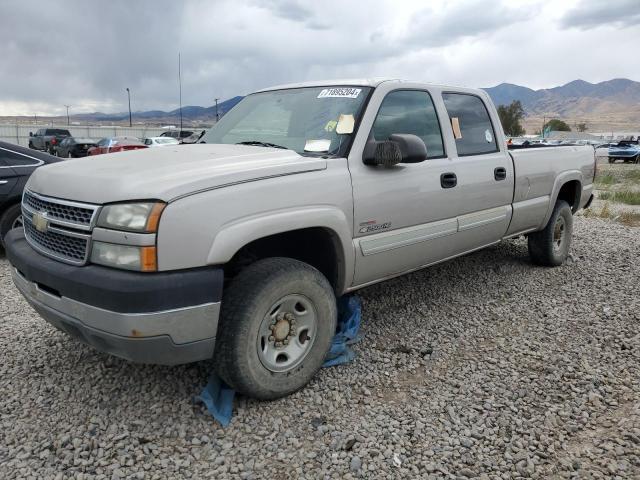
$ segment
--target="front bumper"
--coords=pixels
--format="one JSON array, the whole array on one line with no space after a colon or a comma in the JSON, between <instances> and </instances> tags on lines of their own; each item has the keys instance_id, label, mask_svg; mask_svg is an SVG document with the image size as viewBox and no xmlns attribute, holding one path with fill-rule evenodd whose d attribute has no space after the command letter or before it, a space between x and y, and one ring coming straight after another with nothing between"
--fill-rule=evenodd
<instances>
[{"instance_id":1,"label":"front bumper","mask_svg":"<svg viewBox=\"0 0 640 480\"><path fill-rule=\"evenodd\" d=\"M122 271L94 265L77 267L61 263L39 254L28 245L23 233L13 230L6 238L6 253L11 264L14 283L27 300L44 319L59 329L97 349L135 362L170 365L187 363L211 358L213 353L222 293L223 273L220 268L205 268L173 272L141 273Z\"/></svg>"}]
</instances>

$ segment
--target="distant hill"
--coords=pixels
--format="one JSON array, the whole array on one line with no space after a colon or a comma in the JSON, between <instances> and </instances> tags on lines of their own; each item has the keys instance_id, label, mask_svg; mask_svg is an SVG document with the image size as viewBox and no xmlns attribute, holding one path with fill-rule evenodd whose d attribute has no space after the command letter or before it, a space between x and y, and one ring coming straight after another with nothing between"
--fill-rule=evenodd
<instances>
[{"instance_id":1,"label":"distant hill","mask_svg":"<svg viewBox=\"0 0 640 480\"><path fill-rule=\"evenodd\" d=\"M210 107L192 106L182 106L182 113L183 121L210 123L214 121L216 110L215 105ZM180 109L176 109L168 112L156 110L137 112L132 113L134 120L138 121L143 120L170 123L174 123L180 119ZM108 114L97 112L94 113L78 114L71 117L74 121L83 121L118 122L128 120L128 112L123 112ZM221 117L238 103L244 97L240 96L236 96L218 104L218 112Z\"/></svg>"},{"instance_id":2,"label":"distant hill","mask_svg":"<svg viewBox=\"0 0 640 480\"><path fill-rule=\"evenodd\" d=\"M614 79L594 84L581 80L575 80L562 86L546 89L535 90L517 85L505 83L485 89L496 105L506 105L515 100L520 100L527 115L525 122L535 126L541 124L539 120L545 117L555 117L563 119L571 125L578 122L586 122L591 131L631 128L640 129L640 82L624 79Z\"/></svg>"}]
</instances>

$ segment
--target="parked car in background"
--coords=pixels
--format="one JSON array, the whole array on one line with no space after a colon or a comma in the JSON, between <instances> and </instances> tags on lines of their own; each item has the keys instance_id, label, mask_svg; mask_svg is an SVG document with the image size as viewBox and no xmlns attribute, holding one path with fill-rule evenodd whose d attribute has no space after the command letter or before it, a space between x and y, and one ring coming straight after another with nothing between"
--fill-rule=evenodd
<instances>
[{"instance_id":1,"label":"parked car in background","mask_svg":"<svg viewBox=\"0 0 640 480\"><path fill-rule=\"evenodd\" d=\"M632 163L640 163L640 145L638 145L638 141L624 141L610 145L608 149L608 160L610 164L614 163L618 160L621 160L625 163L631 162Z\"/></svg>"},{"instance_id":2,"label":"parked car in background","mask_svg":"<svg viewBox=\"0 0 640 480\"><path fill-rule=\"evenodd\" d=\"M167 137L174 138L180 141L182 144L184 140L194 134L194 132L193 131L183 130L170 130L164 132L159 136L163 137Z\"/></svg>"},{"instance_id":3,"label":"parked car in background","mask_svg":"<svg viewBox=\"0 0 640 480\"><path fill-rule=\"evenodd\" d=\"M187 144L189 144L198 143L201 138L205 135L206 131L207 130L198 130L191 135L187 137L182 140L182 143Z\"/></svg>"},{"instance_id":4,"label":"parked car in background","mask_svg":"<svg viewBox=\"0 0 640 480\"><path fill-rule=\"evenodd\" d=\"M31 173L39 166L60 161L47 153L38 152L13 144L0 141L0 245L3 245L3 240L8 231L22 225L22 217L20 204L24 187Z\"/></svg>"},{"instance_id":5,"label":"parked car in background","mask_svg":"<svg viewBox=\"0 0 640 480\"><path fill-rule=\"evenodd\" d=\"M53 155L55 152L55 148L64 138L72 136L71 135L68 129L47 128L45 129L40 129L34 134L30 131L29 146L30 149L40 150L47 152Z\"/></svg>"},{"instance_id":6,"label":"parked car in background","mask_svg":"<svg viewBox=\"0 0 640 480\"><path fill-rule=\"evenodd\" d=\"M97 142L96 146L89 148L88 153L90 155L96 155L108 153L113 153L147 148L149 147L136 138L126 137L108 137L102 139Z\"/></svg>"},{"instance_id":7,"label":"parked car in background","mask_svg":"<svg viewBox=\"0 0 640 480\"><path fill-rule=\"evenodd\" d=\"M96 139L67 137L62 140L55 148L55 153L57 157L73 158L84 157L88 155L88 149L97 145Z\"/></svg>"},{"instance_id":8,"label":"parked car in background","mask_svg":"<svg viewBox=\"0 0 640 480\"><path fill-rule=\"evenodd\" d=\"M169 137L151 137L143 139L143 143L149 147L160 147L167 146L178 145L181 143L177 139Z\"/></svg>"}]
</instances>

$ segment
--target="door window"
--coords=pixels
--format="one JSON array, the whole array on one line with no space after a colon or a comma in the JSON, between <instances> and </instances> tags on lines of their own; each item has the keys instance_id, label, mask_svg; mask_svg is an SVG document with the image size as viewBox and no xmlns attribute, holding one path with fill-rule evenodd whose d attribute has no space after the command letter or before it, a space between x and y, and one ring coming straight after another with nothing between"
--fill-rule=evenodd
<instances>
[{"instance_id":1,"label":"door window","mask_svg":"<svg viewBox=\"0 0 640 480\"><path fill-rule=\"evenodd\" d=\"M36 158L30 156L24 155L14 152L8 150L0 149L0 161L4 161L4 165L11 167L22 167L35 166L39 165L43 163L42 161Z\"/></svg>"},{"instance_id":2,"label":"door window","mask_svg":"<svg viewBox=\"0 0 640 480\"><path fill-rule=\"evenodd\" d=\"M430 94L424 91L412 90L398 90L390 93L383 100L372 129L375 140L380 141L387 140L391 134L412 134L418 136L424 141L427 148L427 159L436 158L444 156L443 140L436 112Z\"/></svg>"},{"instance_id":3,"label":"door window","mask_svg":"<svg viewBox=\"0 0 640 480\"><path fill-rule=\"evenodd\" d=\"M454 135L458 156L476 155L497 152L498 148L494 130L486 106L480 97L471 94L451 93L444 93L443 98L450 120Z\"/></svg>"}]
</instances>

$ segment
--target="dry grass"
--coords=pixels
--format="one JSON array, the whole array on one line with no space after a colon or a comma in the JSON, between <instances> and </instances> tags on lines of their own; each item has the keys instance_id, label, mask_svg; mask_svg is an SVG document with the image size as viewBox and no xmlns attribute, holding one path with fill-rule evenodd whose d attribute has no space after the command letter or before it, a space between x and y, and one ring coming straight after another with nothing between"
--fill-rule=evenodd
<instances>
[{"instance_id":1,"label":"dry grass","mask_svg":"<svg viewBox=\"0 0 640 480\"><path fill-rule=\"evenodd\" d=\"M583 211L582 216L589 218L600 218L619 222L628 226L640 226L640 213L632 211L626 211L618 212L612 211L608 202L605 202L600 208L592 207Z\"/></svg>"}]
</instances>

